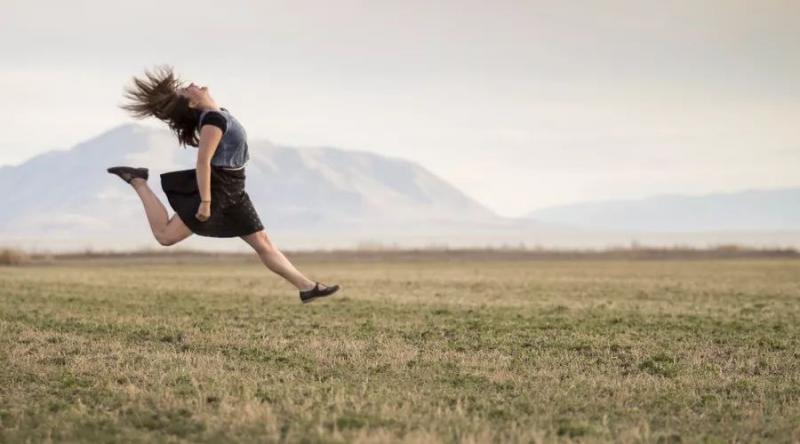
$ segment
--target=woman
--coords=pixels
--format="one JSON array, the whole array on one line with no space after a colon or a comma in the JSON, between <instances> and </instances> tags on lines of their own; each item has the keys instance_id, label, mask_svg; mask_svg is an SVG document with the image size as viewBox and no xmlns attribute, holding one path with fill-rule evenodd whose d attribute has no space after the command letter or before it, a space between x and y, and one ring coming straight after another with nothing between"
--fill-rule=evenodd
<instances>
[{"instance_id":1,"label":"woman","mask_svg":"<svg viewBox=\"0 0 800 444\"><path fill-rule=\"evenodd\" d=\"M133 102L120 106L138 118L153 116L167 123L177 136L180 144L198 147L196 169L180 170L161 174L161 185L175 214L169 220L166 208L148 186L148 169L123 166L110 167L107 171L120 177L132 186L142 201L149 224L156 239L161 245L172 245L194 234L211 237L240 237L254 249L265 266L286 279L298 289L301 301L305 303L334 293L339 289L338 285L328 286L308 279L271 243L244 187L245 173L244 166L249 157L245 131L237 119L225 108L218 106L205 87L199 87L193 83L186 86L173 74L171 66L162 66L153 73L145 72L146 78L141 79L134 77L134 86L125 90L126 96Z\"/></svg>"}]
</instances>

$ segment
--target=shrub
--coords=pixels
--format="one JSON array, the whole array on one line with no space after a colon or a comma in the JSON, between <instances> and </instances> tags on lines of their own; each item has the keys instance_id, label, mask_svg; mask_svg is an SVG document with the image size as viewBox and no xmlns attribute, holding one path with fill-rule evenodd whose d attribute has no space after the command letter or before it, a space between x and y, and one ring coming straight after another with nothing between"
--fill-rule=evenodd
<instances>
[{"instance_id":1,"label":"shrub","mask_svg":"<svg viewBox=\"0 0 800 444\"><path fill-rule=\"evenodd\" d=\"M22 250L11 248L0 248L0 266L5 265L18 265L26 263L30 261L30 256Z\"/></svg>"}]
</instances>

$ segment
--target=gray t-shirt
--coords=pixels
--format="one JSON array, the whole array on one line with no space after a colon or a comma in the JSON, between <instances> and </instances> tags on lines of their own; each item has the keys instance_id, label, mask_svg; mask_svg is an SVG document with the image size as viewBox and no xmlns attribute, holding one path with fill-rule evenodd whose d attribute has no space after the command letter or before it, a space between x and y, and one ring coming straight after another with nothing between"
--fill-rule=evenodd
<instances>
[{"instance_id":1,"label":"gray t-shirt","mask_svg":"<svg viewBox=\"0 0 800 444\"><path fill-rule=\"evenodd\" d=\"M206 110L201 112L199 116L198 132L204 124L212 124L223 130L223 135L211 160L211 165L228 168L242 168L249 159L249 156L246 131L239 121L224 107L220 107L220 111L212 110Z\"/></svg>"}]
</instances>

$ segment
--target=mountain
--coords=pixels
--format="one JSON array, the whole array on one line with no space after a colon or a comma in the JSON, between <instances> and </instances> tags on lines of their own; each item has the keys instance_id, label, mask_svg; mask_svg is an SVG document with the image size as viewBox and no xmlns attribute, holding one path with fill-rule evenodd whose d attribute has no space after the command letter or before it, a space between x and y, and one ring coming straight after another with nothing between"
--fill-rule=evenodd
<instances>
[{"instance_id":1,"label":"mountain","mask_svg":"<svg viewBox=\"0 0 800 444\"><path fill-rule=\"evenodd\" d=\"M469 238L471 232L508 227L530 226L531 222L509 223L416 163L401 159L364 152L325 147L294 148L275 144L266 140L250 140L246 187L265 226L277 244L300 247L352 245L357 242L401 243L412 238L430 243L448 234ZM150 169L150 186L172 214L160 185L159 173L195 167L196 148L180 146L170 130L125 123L66 150L46 152L16 166L0 166L0 187L8 192L0 194L0 243L22 245L30 249L53 250L68 248L126 248L155 245L141 203L134 191L117 177L106 172L107 167L115 165L145 166ZM220 246L220 242L243 244L240 240L199 239L192 235L192 242Z\"/></svg>"},{"instance_id":2,"label":"mountain","mask_svg":"<svg viewBox=\"0 0 800 444\"><path fill-rule=\"evenodd\" d=\"M590 202L544 208L529 213L528 217L541 221L568 225L588 230L610 230L632 232L674 232L769 231L800 230L800 188L766 190L749 190L737 192L709 194L700 196L664 195L635 200L618 200L599 202Z\"/></svg>"},{"instance_id":3,"label":"mountain","mask_svg":"<svg viewBox=\"0 0 800 444\"><path fill-rule=\"evenodd\" d=\"M530 218L505 218L497 215L418 164L403 159L331 147L289 147L262 140L249 140L250 159L246 167L246 188L272 242L284 249L375 247L445 247L528 246L550 248L597 248L628 245L633 242L651 245L714 245L734 243L753 246L800 246L797 190L759 191L701 197L663 196L638 201L610 202L568 206L535 211ZM135 248L162 248L152 236L141 202L131 187L105 170L112 165L144 166L150 168L150 187L172 213L160 185L159 173L195 167L196 148L181 147L168 129L126 123L64 150L46 152L16 166L0 166L0 246L13 246L31 251L124 250ZM238 238L221 239L193 236L170 248L245 252L250 248Z\"/></svg>"}]
</instances>

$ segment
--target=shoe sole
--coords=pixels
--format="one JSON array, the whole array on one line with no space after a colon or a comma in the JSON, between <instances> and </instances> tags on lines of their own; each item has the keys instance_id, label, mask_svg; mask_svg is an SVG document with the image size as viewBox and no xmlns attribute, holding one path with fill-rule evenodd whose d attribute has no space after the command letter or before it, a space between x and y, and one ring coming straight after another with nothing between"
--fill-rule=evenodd
<instances>
[{"instance_id":1,"label":"shoe sole","mask_svg":"<svg viewBox=\"0 0 800 444\"><path fill-rule=\"evenodd\" d=\"M106 172L116 175L128 183L131 183L131 181L126 181L118 172L114 171L111 170L118 167L109 167ZM139 178L144 179L146 182L149 178L149 171L145 171L145 173L144 173L147 177L139 176L135 176L130 179L132 180L135 178ZM137 170L137 172L142 170L142 168L134 168L132 169Z\"/></svg>"}]
</instances>

